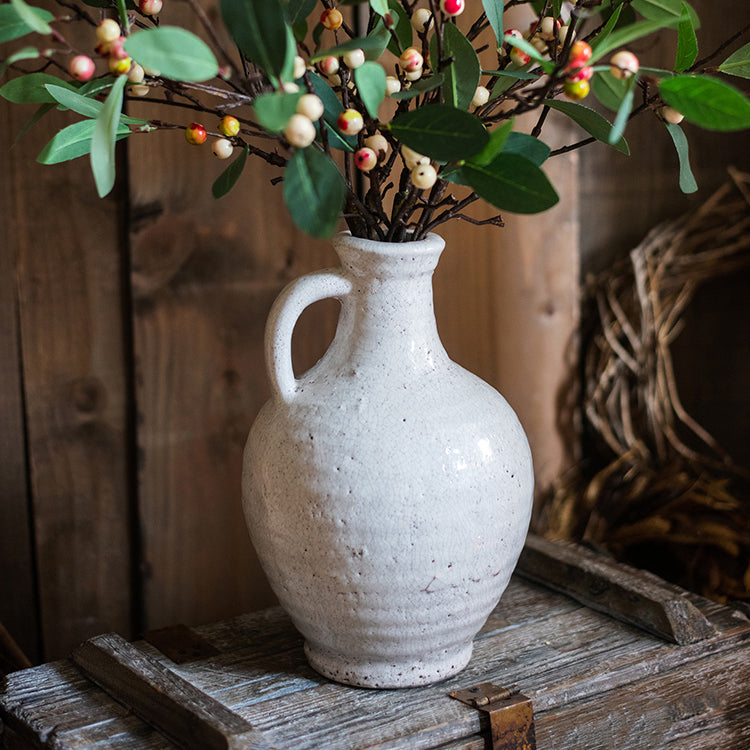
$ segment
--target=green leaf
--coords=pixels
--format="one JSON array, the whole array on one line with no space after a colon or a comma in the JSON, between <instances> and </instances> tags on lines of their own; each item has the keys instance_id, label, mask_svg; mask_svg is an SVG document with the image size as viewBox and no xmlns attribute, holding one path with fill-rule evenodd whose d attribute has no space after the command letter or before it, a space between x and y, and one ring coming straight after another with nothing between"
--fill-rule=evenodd
<instances>
[{"instance_id":1,"label":"green leaf","mask_svg":"<svg viewBox=\"0 0 750 750\"><path fill-rule=\"evenodd\" d=\"M286 169L284 181L284 200L296 225L310 236L325 238L333 234L345 203L347 189L343 177L330 157L314 147L296 150Z\"/></svg>"},{"instance_id":2,"label":"green leaf","mask_svg":"<svg viewBox=\"0 0 750 750\"><path fill-rule=\"evenodd\" d=\"M482 74L497 77L506 77L518 80L535 80L539 78L541 74L519 69L507 69L503 70L482 70Z\"/></svg>"},{"instance_id":3,"label":"green leaf","mask_svg":"<svg viewBox=\"0 0 750 750\"><path fill-rule=\"evenodd\" d=\"M511 119L500 126L490 133L489 141L481 151L470 159L471 163L482 166L490 163L503 149L508 138L512 131L513 125L513 120Z\"/></svg>"},{"instance_id":4,"label":"green leaf","mask_svg":"<svg viewBox=\"0 0 750 750\"><path fill-rule=\"evenodd\" d=\"M52 103L56 101L46 88L47 83L67 88L72 91L76 91L76 86L55 76L44 73L30 73L11 80L0 88L0 96L14 103Z\"/></svg>"},{"instance_id":5,"label":"green leaf","mask_svg":"<svg viewBox=\"0 0 750 750\"><path fill-rule=\"evenodd\" d=\"M125 76L119 76L115 81L109 94L96 121L92 136L90 158L91 166L99 196L103 197L111 191L114 185L115 177L115 149L118 127L122 108L123 96L123 90L127 80Z\"/></svg>"},{"instance_id":6,"label":"green leaf","mask_svg":"<svg viewBox=\"0 0 750 750\"><path fill-rule=\"evenodd\" d=\"M633 0L632 7L644 17L650 20L660 20L678 18L683 15L683 0ZM699 19L697 14L692 7L685 3L688 12L695 28L699 28Z\"/></svg>"},{"instance_id":7,"label":"green leaf","mask_svg":"<svg viewBox=\"0 0 750 750\"><path fill-rule=\"evenodd\" d=\"M310 77L315 93L322 100L324 107L323 124L320 120L314 123L320 137L320 127L327 126L328 143L331 147L344 150L353 151L357 144L357 139L353 136L343 136L338 132L337 123L338 116L344 109L337 95L323 78L312 71Z\"/></svg>"},{"instance_id":8,"label":"green leaf","mask_svg":"<svg viewBox=\"0 0 750 750\"><path fill-rule=\"evenodd\" d=\"M462 173L471 188L482 198L499 209L523 214L536 213L546 210L558 202L559 197L542 170L531 161L517 154L509 153L501 153L488 165L478 165L468 162L462 167Z\"/></svg>"},{"instance_id":9,"label":"green leaf","mask_svg":"<svg viewBox=\"0 0 750 750\"><path fill-rule=\"evenodd\" d=\"M126 51L140 64L164 77L177 81L203 81L216 77L218 70L218 64L212 52L205 42L190 32L178 27L161 26L134 32L128 37L124 46Z\"/></svg>"},{"instance_id":10,"label":"green leaf","mask_svg":"<svg viewBox=\"0 0 750 750\"><path fill-rule=\"evenodd\" d=\"M479 152L489 142L489 135L480 119L471 114L445 104L432 104L404 113L394 118L389 125L391 132L404 144L416 151L438 161L449 161L465 159Z\"/></svg>"},{"instance_id":11,"label":"green leaf","mask_svg":"<svg viewBox=\"0 0 750 750\"><path fill-rule=\"evenodd\" d=\"M606 71L596 72L592 80L592 92L598 101L608 109L617 112L628 90L628 79L617 79L607 69Z\"/></svg>"},{"instance_id":12,"label":"green leaf","mask_svg":"<svg viewBox=\"0 0 750 750\"><path fill-rule=\"evenodd\" d=\"M4 76L6 68L14 63L22 60L37 59L40 55L40 51L34 47L25 47L12 54L0 64L0 77Z\"/></svg>"},{"instance_id":13,"label":"green leaf","mask_svg":"<svg viewBox=\"0 0 750 750\"><path fill-rule=\"evenodd\" d=\"M623 9L624 5L618 5L613 11L599 34L594 38L593 42L594 46L601 44L607 39L614 30L620 18L621 13Z\"/></svg>"},{"instance_id":14,"label":"green leaf","mask_svg":"<svg viewBox=\"0 0 750 750\"><path fill-rule=\"evenodd\" d=\"M681 128L676 124L663 122L672 139L678 155L679 165L679 185L682 192L688 194L698 191L698 187L691 168L689 160L689 148L687 139Z\"/></svg>"},{"instance_id":15,"label":"green leaf","mask_svg":"<svg viewBox=\"0 0 750 750\"><path fill-rule=\"evenodd\" d=\"M308 17L313 11L317 4L317 0L290 0L286 5L286 17L290 25L298 24L306 21Z\"/></svg>"},{"instance_id":16,"label":"green leaf","mask_svg":"<svg viewBox=\"0 0 750 750\"><path fill-rule=\"evenodd\" d=\"M23 0L11 0L11 4L20 20L30 28L31 30L43 35L51 34L52 30L45 17L46 11L30 6Z\"/></svg>"},{"instance_id":17,"label":"green leaf","mask_svg":"<svg viewBox=\"0 0 750 750\"><path fill-rule=\"evenodd\" d=\"M385 16L389 11L388 0L369 0L370 8L376 13L381 16Z\"/></svg>"},{"instance_id":18,"label":"green leaf","mask_svg":"<svg viewBox=\"0 0 750 750\"><path fill-rule=\"evenodd\" d=\"M482 0L482 4L487 18L494 33L496 38L498 48L502 46L504 33L503 26L504 0Z\"/></svg>"},{"instance_id":19,"label":"green leaf","mask_svg":"<svg viewBox=\"0 0 750 750\"><path fill-rule=\"evenodd\" d=\"M437 36L433 34L430 44L430 55L433 70L441 70L445 78L443 92L446 103L459 109L468 110L480 79L481 67L476 53L471 43L454 24L445 24L443 30L444 35L442 51L444 59L452 58L452 62L442 70L438 59L437 48Z\"/></svg>"},{"instance_id":20,"label":"green leaf","mask_svg":"<svg viewBox=\"0 0 750 750\"><path fill-rule=\"evenodd\" d=\"M258 65L271 76L278 77L284 69L287 58L287 49L288 37L281 0L220 0L220 8L225 27L229 30L243 54L252 62Z\"/></svg>"},{"instance_id":21,"label":"green leaf","mask_svg":"<svg viewBox=\"0 0 750 750\"><path fill-rule=\"evenodd\" d=\"M551 152L550 147L546 144L533 136L523 133L514 131L510 133L503 147L503 153L510 154L517 154L527 159L536 165L541 166L549 156Z\"/></svg>"},{"instance_id":22,"label":"green leaf","mask_svg":"<svg viewBox=\"0 0 750 750\"><path fill-rule=\"evenodd\" d=\"M303 92L289 93L279 91L272 93L262 94L254 100L253 105L256 117L260 125L265 129L273 133L278 133L284 130L292 116L296 111L297 104Z\"/></svg>"},{"instance_id":23,"label":"green leaf","mask_svg":"<svg viewBox=\"0 0 750 750\"><path fill-rule=\"evenodd\" d=\"M612 128L611 123L604 117L592 109L583 105L568 101L547 99L543 103L551 108L564 114L571 119L592 136L601 142L606 143L622 153L629 155L629 148L624 138L620 137L615 143L610 143L609 139Z\"/></svg>"},{"instance_id":24,"label":"green leaf","mask_svg":"<svg viewBox=\"0 0 750 750\"><path fill-rule=\"evenodd\" d=\"M632 108L637 78L634 76L627 80L628 88L618 110L608 138L608 143L613 146L622 139Z\"/></svg>"},{"instance_id":25,"label":"green leaf","mask_svg":"<svg viewBox=\"0 0 750 750\"><path fill-rule=\"evenodd\" d=\"M410 88L391 94L391 98L396 100L411 99L437 88L444 83L444 76L440 73L436 73L421 78L413 84Z\"/></svg>"},{"instance_id":26,"label":"green leaf","mask_svg":"<svg viewBox=\"0 0 750 750\"><path fill-rule=\"evenodd\" d=\"M662 20L641 21L612 32L609 36L596 46L592 45L593 53L588 64L592 65L599 59L618 48L662 29L676 27L680 20L680 16L671 16Z\"/></svg>"},{"instance_id":27,"label":"green leaf","mask_svg":"<svg viewBox=\"0 0 750 750\"><path fill-rule=\"evenodd\" d=\"M720 131L731 131L744 129L750 127L750 102L742 92L723 82L709 76L691 75L684 74L661 80L658 86L663 101L684 115L686 120L706 129Z\"/></svg>"},{"instance_id":28,"label":"green leaf","mask_svg":"<svg viewBox=\"0 0 750 750\"><path fill-rule=\"evenodd\" d=\"M333 56L340 57L347 53L360 48L367 55L375 51L380 50L380 55L385 47L383 40L380 36L371 34L366 37L356 37L334 47L327 49L318 51L310 57L310 62L313 63L329 56Z\"/></svg>"},{"instance_id":29,"label":"green leaf","mask_svg":"<svg viewBox=\"0 0 750 750\"><path fill-rule=\"evenodd\" d=\"M555 65L551 60L547 59L532 45L526 39L506 35L504 39L509 45L517 48L529 55L529 57L542 67L546 73L551 73L554 69Z\"/></svg>"},{"instance_id":30,"label":"green leaf","mask_svg":"<svg viewBox=\"0 0 750 750\"><path fill-rule=\"evenodd\" d=\"M249 151L249 147L247 145L240 153L218 177L212 186L212 193L214 198L218 199L224 196L234 187L244 169Z\"/></svg>"},{"instance_id":31,"label":"green leaf","mask_svg":"<svg viewBox=\"0 0 750 750\"><path fill-rule=\"evenodd\" d=\"M744 78L750 78L750 43L748 43L727 58L717 69L727 74Z\"/></svg>"},{"instance_id":32,"label":"green leaf","mask_svg":"<svg viewBox=\"0 0 750 750\"><path fill-rule=\"evenodd\" d=\"M378 107L385 97L386 93L386 72L379 63L367 61L354 70L354 80L360 97L369 115L375 120L378 116Z\"/></svg>"},{"instance_id":33,"label":"green leaf","mask_svg":"<svg viewBox=\"0 0 750 750\"><path fill-rule=\"evenodd\" d=\"M0 43L11 41L31 33L34 29L26 23L18 13L15 7L10 4L2 4L0 7ZM36 14L39 19L45 22L51 22L54 18L53 14L46 10L35 8Z\"/></svg>"},{"instance_id":34,"label":"green leaf","mask_svg":"<svg viewBox=\"0 0 750 750\"><path fill-rule=\"evenodd\" d=\"M104 105L103 103L59 85L47 84L46 86L47 90L55 100L64 107L84 116L95 119L99 116ZM149 120L121 115L121 122L129 124L140 125L147 124Z\"/></svg>"},{"instance_id":35,"label":"green leaf","mask_svg":"<svg viewBox=\"0 0 750 750\"><path fill-rule=\"evenodd\" d=\"M70 160L90 153L93 133L96 125L95 120L84 120L68 126L59 131L45 146L35 160L40 163L50 165ZM127 137L131 132L125 125L119 125L116 136L118 140Z\"/></svg>"},{"instance_id":36,"label":"green leaf","mask_svg":"<svg viewBox=\"0 0 750 750\"><path fill-rule=\"evenodd\" d=\"M388 47L392 42L392 37L382 18L379 18L375 26L369 33L366 38L369 40L365 48L362 48L365 53L366 60L371 61L378 61Z\"/></svg>"},{"instance_id":37,"label":"green leaf","mask_svg":"<svg viewBox=\"0 0 750 750\"><path fill-rule=\"evenodd\" d=\"M682 6L683 11L678 28L678 43L674 70L677 72L682 72L689 68L696 60L698 53L698 44L694 26L690 16L687 4L683 2Z\"/></svg>"},{"instance_id":38,"label":"green leaf","mask_svg":"<svg viewBox=\"0 0 750 750\"><path fill-rule=\"evenodd\" d=\"M389 0L389 8L394 24L393 30L396 36L396 40L391 36L387 46L388 50L398 57L401 51L412 45L413 39L413 29L411 25L410 19L398 0Z\"/></svg>"}]
</instances>

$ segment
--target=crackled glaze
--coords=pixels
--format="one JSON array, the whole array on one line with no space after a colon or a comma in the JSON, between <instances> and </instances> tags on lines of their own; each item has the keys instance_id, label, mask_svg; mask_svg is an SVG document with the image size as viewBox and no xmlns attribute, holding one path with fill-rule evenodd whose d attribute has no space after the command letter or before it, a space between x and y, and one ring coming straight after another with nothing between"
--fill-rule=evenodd
<instances>
[{"instance_id":1,"label":"crackled glaze","mask_svg":"<svg viewBox=\"0 0 750 750\"><path fill-rule=\"evenodd\" d=\"M266 334L266 358L274 393L252 427L245 453L242 497L250 534L273 589L305 639L307 656L313 668L336 681L368 687L405 687L439 681L462 669L471 657L472 640L504 591L525 539L531 511L533 476L529 446L515 413L493 388L449 359L438 337L432 303L432 275L444 243L434 234L422 241L390 245L342 235L333 239L342 267L305 276L285 288L271 311ZM290 342L295 321L306 306L325 297L338 297L342 307L334 341L320 361L297 380L292 373Z\"/></svg>"}]
</instances>

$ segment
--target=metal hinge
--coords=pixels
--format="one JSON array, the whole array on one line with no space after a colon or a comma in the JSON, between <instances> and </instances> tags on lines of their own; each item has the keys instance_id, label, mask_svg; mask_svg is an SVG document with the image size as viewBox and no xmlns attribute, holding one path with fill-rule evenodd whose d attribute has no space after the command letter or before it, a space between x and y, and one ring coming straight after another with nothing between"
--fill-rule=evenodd
<instances>
[{"instance_id":1,"label":"metal hinge","mask_svg":"<svg viewBox=\"0 0 750 750\"><path fill-rule=\"evenodd\" d=\"M505 688L489 683L483 683L470 688L451 692L450 696L468 705L488 713L490 718L492 750L536 750L536 745L532 701L518 691L515 687Z\"/></svg>"}]
</instances>

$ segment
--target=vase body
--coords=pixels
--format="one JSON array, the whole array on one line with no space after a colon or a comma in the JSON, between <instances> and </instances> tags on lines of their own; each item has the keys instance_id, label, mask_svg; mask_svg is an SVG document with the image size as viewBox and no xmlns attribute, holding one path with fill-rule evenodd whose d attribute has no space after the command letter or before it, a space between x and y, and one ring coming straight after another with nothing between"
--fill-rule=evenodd
<instances>
[{"instance_id":1,"label":"vase body","mask_svg":"<svg viewBox=\"0 0 750 750\"><path fill-rule=\"evenodd\" d=\"M473 638L501 597L522 548L531 515L533 476L529 446L517 417L503 398L493 388L449 359L438 337L432 303L432 275L444 243L434 234L419 242L391 244L369 241L342 234L333 239L342 267L302 277L284 290L272 309L266 333L266 358L274 394L254 423L246 446L243 475L243 504L251 537L272 588L304 637L307 657L314 669L336 681L368 687L407 687L438 681L458 672L470 659ZM304 307L323 297L338 297L342 307L334 340L321 360L297 380L293 375L289 342L294 323Z\"/></svg>"}]
</instances>

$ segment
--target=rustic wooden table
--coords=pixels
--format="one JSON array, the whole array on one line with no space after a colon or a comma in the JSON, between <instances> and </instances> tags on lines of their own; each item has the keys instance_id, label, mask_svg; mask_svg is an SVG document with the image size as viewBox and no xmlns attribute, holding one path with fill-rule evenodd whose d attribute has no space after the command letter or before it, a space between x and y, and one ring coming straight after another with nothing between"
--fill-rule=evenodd
<instances>
[{"instance_id":1,"label":"rustic wooden table","mask_svg":"<svg viewBox=\"0 0 750 750\"><path fill-rule=\"evenodd\" d=\"M444 682L422 688L383 691L352 688L330 682L312 671L305 662L301 639L282 610L275 608L198 628L157 632L132 645L112 635L90 640L74 653L74 658L10 674L0 692L0 716L4 748L151 749L175 747L168 735L187 747L241 747L286 750L392 750L401 749L482 750L489 746L489 715L450 697L448 693L487 682L500 686L516 685L533 702L537 747L552 750L698 750L748 750L750 742L750 624L741 612L665 586L662 611L677 611L671 625L657 622L648 613L660 595L658 582L607 564L613 576L590 570L577 577L558 558L559 585L605 610L617 599L635 603L635 613L624 614L654 630L673 628L677 632L687 624L683 603L702 621L697 633L689 622L680 646L517 575L476 640L473 659L462 673ZM552 558L528 549L520 571L536 578ZM85 677L81 668L104 685L104 690Z\"/></svg>"}]
</instances>

